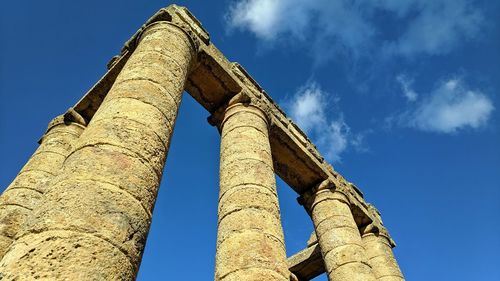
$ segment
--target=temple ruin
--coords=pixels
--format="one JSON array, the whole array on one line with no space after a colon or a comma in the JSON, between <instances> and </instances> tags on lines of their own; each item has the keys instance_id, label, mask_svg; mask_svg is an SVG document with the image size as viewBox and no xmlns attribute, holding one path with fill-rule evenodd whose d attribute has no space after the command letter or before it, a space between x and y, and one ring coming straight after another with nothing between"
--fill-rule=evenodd
<instances>
[{"instance_id":1,"label":"temple ruin","mask_svg":"<svg viewBox=\"0 0 500 281\"><path fill-rule=\"evenodd\" d=\"M211 42L208 34L197 20L186 8L173 5L158 11L126 42L120 54L109 62L107 72L73 107L50 122L38 148L0 198L0 280L135 280L151 222L152 212L164 166L182 94L185 90L210 113L208 122L219 130L221 136L220 157L220 186L215 265L215 281L309 280L325 272L331 281L363 280L405 280L391 250L395 245L374 206L366 202L360 190L334 170L323 158L305 134L287 116L240 64L229 61ZM298 201L310 216L315 229L305 249L290 257L286 255L275 181L275 173L299 195Z\"/></svg>"}]
</instances>

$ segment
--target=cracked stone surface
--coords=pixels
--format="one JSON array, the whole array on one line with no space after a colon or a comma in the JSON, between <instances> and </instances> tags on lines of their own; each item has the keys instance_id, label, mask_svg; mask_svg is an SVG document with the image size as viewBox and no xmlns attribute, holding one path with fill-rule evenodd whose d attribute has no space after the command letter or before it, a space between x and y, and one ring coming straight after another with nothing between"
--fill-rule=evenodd
<instances>
[{"instance_id":1,"label":"cracked stone surface","mask_svg":"<svg viewBox=\"0 0 500 281\"><path fill-rule=\"evenodd\" d=\"M0 197L0 259L4 256L16 236L34 209L38 207L44 195L49 189L49 182L60 172L63 162L70 153L74 144L84 129L84 126L74 123L65 123L64 116L58 116L49 124L49 128L40 141L40 145L32 156L13 181Z\"/></svg>"},{"instance_id":2,"label":"cracked stone surface","mask_svg":"<svg viewBox=\"0 0 500 281\"><path fill-rule=\"evenodd\" d=\"M268 133L268 125L265 115L255 107L238 103L229 107L226 111L222 126L221 141L220 186L215 281L242 280L289 280L290 276L286 262L286 255L278 201Z\"/></svg>"},{"instance_id":3,"label":"cracked stone surface","mask_svg":"<svg viewBox=\"0 0 500 281\"><path fill-rule=\"evenodd\" d=\"M1 280L13 280L42 278L72 280L133 280L136 276L151 220L151 214L159 185L181 97L194 55L193 45L185 32L171 23L157 22L148 27L142 35L141 41L117 78L115 83L94 116L62 168L61 176L55 178L48 186L48 191L40 205L27 220L27 225L0 264Z\"/></svg>"},{"instance_id":4,"label":"cracked stone surface","mask_svg":"<svg viewBox=\"0 0 500 281\"><path fill-rule=\"evenodd\" d=\"M389 238L383 235L374 233L365 233L362 238L363 244L367 254L368 261L372 268L374 274L377 280L386 281L403 281L404 279L398 264L394 256Z\"/></svg>"},{"instance_id":5,"label":"cracked stone surface","mask_svg":"<svg viewBox=\"0 0 500 281\"><path fill-rule=\"evenodd\" d=\"M311 212L326 270L329 280L334 281L346 281L350 280L371 281L376 280L367 259L366 253L363 246L359 230L355 222L346 196L340 192L334 192L328 189L324 189L316 193L311 204Z\"/></svg>"},{"instance_id":6,"label":"cracked stone surface","mask_svg":"<svg viewBox=\"0 0 500 281\"><path fill-rule=\"evenodd\" d=\"M330 281L359 280L404 280L392 253L393 242L386 231L369 231L382 229L380 214L364 198L360 190L345 179L328 164L302 130L294 124L242 66L227 59L210 41L208 34L197 20L186 8L171 5L159 11L126 42L120 54L110 62L108 71L72 109L79 115L74 119L87 127L69 123L50 127L39 148L0 199L0 259L0 280L56 279L61 280L134 280L137 273L149 228L152 212L169 147L182 94L185 90L212 114L209 123L217 126L221 133L220 192L215 281L303 280L326 271ZM311 238L307 248L287 261L276 189L275 172L298 194L312 218L317 236ZM327 180L333 180L341 192L331 189L310 193Z\"/></svg>"}]
</instances>

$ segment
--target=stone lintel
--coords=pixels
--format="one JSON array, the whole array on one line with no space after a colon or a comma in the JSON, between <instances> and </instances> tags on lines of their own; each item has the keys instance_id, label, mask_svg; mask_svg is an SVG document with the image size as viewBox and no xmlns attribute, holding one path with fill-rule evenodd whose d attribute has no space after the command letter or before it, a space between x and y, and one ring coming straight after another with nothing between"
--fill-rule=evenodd
<instances>
[{"instance_id":1,"label":"stone lintel","mask_svg":"<svg viewBox=\"0 0 500 281\"><path fill-rule=\"evenodd\" d=\"M395 243L386 227L385 227L381 218L381 215L378 209L372 204L368 204L368 210L372 215L372 216L376 218L373 222L361 228L361 233L363 234L374 233L381 236L385 237L388 241L392 248L396 247L396 243Z\"/></svg>"},{"instance_id":2,"label":"stone lintel","mask_svg":"<svg viewBox=\"0 0 500 281\"><path fill-rule=\"evenodd\" d=\"M217 112L226 107L232 97L243 91L251 97L253 103L260 107L268 116L271 122L270 131L270 140L276 173L300 195L329 178L335 178L349 188L349 195L355 219L359 226L366 225L377 219L367 209L367 205L360 190L355 186L347 181L328 164L318 151L316 147L300 128L286 116L284 112L242 66L229 60L210 42L208 34L197 19L185 8L175 5L171 5L166 8L161 9L152 17L127 41L120 55L111 61L109 70L87 93L73 108L88 122L98 108L134 49L139 37L146 26L157 21L170 21L179 26L188 33L196 40L199 48L197 63L193 67L186 83L186 91L206 109L211 114L210 123L216 126L220 121Z\"/></svg>"},{"instance_id":3,"label":"stone lintel","mask_svg":"<svg viewBox=\"0 0 500 281\"><path fill-rule=\"evenodd\" d=\"M284 112L240 64L231 62L223 56L221 52L212 44L201 49L202 56L199 66L193 72L188 81L186 89L194 98L212 114L208 121L213 125L220 123L220 114L221 108L225 108L232 97L242 90L251 97L252 103L260 107L268 116L271 121L270 132L270 138L273 155L275 172L299 194L317 185L327 178L335 178L349 189L349 194L355 220L360 226L369 224L375 219L367 209L367 205L360 190L353 184L349 182L336 172L331 165L327 163L318 151L316 147L300 128L286 116Z\"/></svg>"},{"instance_id":4,"label":"stone lintel","mask_svg":"<svg viewBox=\"0 0 500 281\"><path fill-rule=\"evenodd\" d=\"M127 50L118 57L117 56L113 64L107 71L87 92L76 104L73 108L84 118L87 123L90 121L111 88L121 70L130 56L132 52Z\"/></svg>"},{"instance_id":5,"label":"stone lintel","mask_svg":"<svg viewBox=\"0 0 500 281\"><path fill-rule=\"evenodd\" d=\"M325 272L324 264L319 246L317 243L315 243L287 258L287 263L290 271L296 276L299 281L307 281L312 279L316 277Z\"/></svg>"},{"instance_id":6,"label":"stone lintel","mask_svg":"<svg viewBox=\"0 0 500 281\"><path fill-rule=\"evenodd\" d=\"M210 42L208 34L197 19L184 7L175 5L171 5L161 9L150 18L132 35L130 39L126 41L119 55L113 57L109 62L107 66L108 70L92 87L74 107L74 110L80 114L88 124L101 104L119 74L135 49L140 38L144 30L150 25L159 21L169 21L179 26L188 33L193 40L196 40L195 44L200 45L206 45Z\"/></svg>"}]
</instances>

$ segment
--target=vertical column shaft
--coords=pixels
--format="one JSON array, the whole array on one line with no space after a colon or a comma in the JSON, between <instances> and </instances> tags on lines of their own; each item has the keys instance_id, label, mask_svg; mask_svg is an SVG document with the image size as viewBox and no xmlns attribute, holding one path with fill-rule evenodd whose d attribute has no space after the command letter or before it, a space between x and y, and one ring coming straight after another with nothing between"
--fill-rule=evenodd
<instances>
[{"instance_id":1,"label":"vertical column shaft","mask_svg":"<svg viewBox=\"0 0 500 281\"><path fill-rule=\"evenodd\" d=\"M367 232L362 237L363 244L367 254L369 264L371 265L373 272L377 280L384 281L403 281L404 279L400 269L392 251L392 244L390 238L381 233Z\"/></svg>"},{"instance_id":2,"label":"vertical column shaft","mask_svg":"<svg viewBox=\"0 0 500 281\"><path fill-rule=\"evenodd\" d=\"M168 22L156 22L148 27L142 35L140 42L121 72L98 110L75 146L74 150L64 163L61 175L55 180L41 205L30 218L26 231L16 241L0 264L0 271L7 280L39 278L77 280L134 280L140 263L151 220L151 216L184 86L190 67L195 56L195 46L189 35L180 28Z\"/></svg>"},{"instance_id":3,"label":"vertical column shaft","mask_svg":"<svg viewBox=\"0 0 500 281\"><path fill-rule=\"evenodd\" d=\"M50 122L47 131L42 138L38 148L13 181L0 197L0 260L4 255L29 215L38 205L44 193L46 193L49 181L54 178L61 168L64 161L71 151L74 144L83 131L85 127L79 123L65 121L64 116L59 116Z\"/></svg>"},{"instance_id":4,"label":"vertical column shaft","mask_svg":"<svg viewBox=\"0 0 500 281\"><path fill-rule=\"evenodd\" d=\"M324 261L327 274L330 281L344 281L357 280L361 281L370 280L375 280L373 273L367 261L360 234L351 212L349 202L345 194L341 192L328 189L324 189L317 192L314 196L310 209L318 240Z\"/></svg>"},{"instance_id":5,"label":"vertical column shaft","mask_svg":"<svg viewBox=\"0 0 500 281\"><path fill-rule=\"evenodd\" d=\"M261 110L253 106L239 103L228 107L222 124L221 141L220 182L219 209L215 281L228 281L289 280L290 276L287 266L283 232L280 219L280 215L272 157L269 139L267 118Z\"/></svg>"}]
</instances>

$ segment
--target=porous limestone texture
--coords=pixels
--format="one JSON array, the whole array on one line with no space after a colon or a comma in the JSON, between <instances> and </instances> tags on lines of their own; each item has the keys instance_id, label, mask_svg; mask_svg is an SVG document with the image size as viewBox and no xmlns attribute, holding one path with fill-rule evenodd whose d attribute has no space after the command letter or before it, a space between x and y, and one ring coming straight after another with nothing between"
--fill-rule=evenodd
<instances>
[{"instance_id":1,"label":"porous limestone texture","mask_svg":"<svg viewBox=\"0 0 500 281\"><path fill-rule=\"evenodd\" d=\"M287 261L289 269L295 276L300 281L311 280L325 272L324 264L319 245L315 243L287 258Z\"/></svg>"},{"instance_id":2,"label":"porous limestone texture","mask_svg":"<svg viewBox=\"0 0 500 281\"><path fill-rule=\"evenodd\" d=\"M381 233L368 232L362 236L362 241L367 254L369 264L371 265L373 272L377 280L384 281L404 281L403 275L393 254L391 242L390 238Z\"/></svg>"},{"instance_id":3,"label":"porous limestone texture","mask_svg":"<svg viewBox=\"0 0 500 281\"><path fill-rule=\"evenodd\" d=\"M65 280L135 280L151 221L151 216L184 86L196 53L195 46L189 35L180 28L168 22L161 21L151 24L142 34L141 41L117 78L113 86L65 162L61 174L54 180L40 205L29 218L27 228L12 246L0 264L1 280L30 280L34 279Z\"/></svg>"},{"instance_id":4,"label":"porous limestone texture","mask_svg":"<svg viewBox=\"0 0 500 281\"><path fill-rule=\"evenodd\" d=\"M360 233L352 214L347 196L340 191L328 189L324 189L316 192L312 200L310 208L312 217L326 269L326 272L330 281L349 281L353 280L362 281L374 281L375 278L368 263L365 250L362 243Z\"/></svg>"},{"instance_id":5,"label":"porous limestone texture","mask_svg":"<svg viewBox=\"0 0 500 281\"><path fill-rule=\"evenodd\" d=\"M218 213L218 228L215 277L215 281L245 281L271 280L289 281L290 275L287 266L283 232L280 219L280 213L273 167L273 162L270 148L267 118L261 110L251 105L239 103L227 107L222 124L220 162L220 189Z\"/></svg>"},{"instance_id":6,"label":"porous limestone texture","mask_svg":"<svg viewBox=\"0 0 500 281\"><path fill-rule=\"evenodd\" d=\"M83 131L85 127L77 123L67 121L62 114L51 121L46 132L40 141L40 145L22 169L17 176L0 197L0 261L6 252L29 215L39 204L43 196L47 191L49 181L54 178L61 168L64 161L71 151L74 144Z\"/></svg>"}]
</instances>

